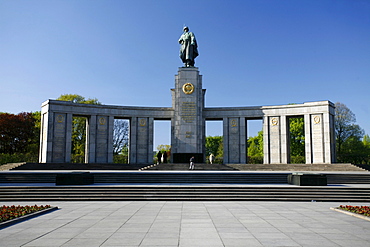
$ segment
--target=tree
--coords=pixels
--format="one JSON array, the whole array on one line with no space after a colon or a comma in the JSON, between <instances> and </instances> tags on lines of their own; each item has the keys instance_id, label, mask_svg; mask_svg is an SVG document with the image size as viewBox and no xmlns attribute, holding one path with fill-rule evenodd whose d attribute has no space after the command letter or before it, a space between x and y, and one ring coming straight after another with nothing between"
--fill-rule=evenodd
<instances>
[{"instance_id":1,"label":"tree","mask_svg":"<svg viewBox=\"0 0 370 247\"><path fill-rule=\"evenodd\" d=\"M291 157L304 157L305 155L305 142L304 123L304 119L303 117L299 117L297 118L290 118L289 121L289 126L290 148L290 153Z\"/></svg>"},{"instance_id":2,"label":"tree","mask_svg":"<svg viewBox=\"0 0 370 247\"><path fill-rule=\"evenodd\" d=\"M123 149L128 146L128 142L129 126L128 120L122 119L115 119L114 123L113 138L113 151L114 155L116 155L121 154L123 150L128 150L127 149Z\"/></svg>"},{"instance_id":3,"label":"tree","mask_svg":"<svg viewBox=\"0 0 370 247\"><path fill-rule=\"evenodd\" d=\"M249 137L247 141L248 147L248 156L263 156L263 131L259 131L257 136L253 137Z\"/></svg>"},{"instance_id":4,"label":"tree","mask_svg":"<svg viewBox=\"0 0 370 247\"><path fill-rule=\"evenodd\" d=\"M364 146L370 150L370 137L367 133L365 136L364 134L363 141Z\"/></svg>"},{"instance_id":5,"label":"tree","mask_svg":"<svg viewBox=\"0 0 370 247\"><path fill-rule=\"evenodd\" d=\"M75 117L73 118L72 127L72 161L80 163L82 163L84 159L86 140L86 118L80 117ZM88 104L93 104L100 105L101 103L96 99L86 99L82 96L75 94L64 94L57 98L57 100L65 101L69 101L73 103ZM77 160L76 157L80 157Z\"/></svg>"},{"instance_id":6,"label":"tree","mask_svg":"<svg viewBox=\"0 0 370 247\"><path fill-rule=\"evenodd\" d=\"M362 163L369 163L370 151L368 144L369 136L367 135L364 136L364 131L359 125L355 124L356 120L355 114L345 105L339 102L334 105L336 106L335 113L335 126L336 140L337 158L338 162L344 162L361 164Z\"/></svg>"},{"instance_id":7,"label":"tree","mask_svg":"<svg viewBox=\"0 0 370 247\"><path fill-rule=\"evenodd\" d=\"M215 157L222 157L223 155L223 151L224 150L220 151L221 144L223 148L223 137L221 136L207 136L205 142L206 156L208 156L212 153Z\"/></svg>"},{"instance_id":8,"label":"tree","mask_svg":"<svg viewBox=\"0 0 370 247\"><path fill-rule=\"evenodd\" d=\"M167 152L171 150L171 145L168 145L162 144L157 146L157 150L163 152Z\"/></svg>"},{"instance_id":9,"label":"tree","mask_svg":"<svg viewBox=\"0 0 370 247\"><path fill-rule=\"evenodd\" d=\"M351 138L352 140L355 139L360 140L364 134L364 132L359 126L355 124L356 120L355 114L345 105L339 102L335 103L335 128L336 140L337 154L340 155L344 153L343 146L344 143Z\"/></svg>"},{"instance_id":10,"label":"tree","mask_svg":"<svg viewBox=\"0 0 370 247\"><path fill-rule=\"evenodd\" d=\"M36 121L31 113L22 112L16 115L7 113L0 114L0 153L10 154L19 153L26 153L28 145L34 144L35 140L37 136L37 131L35 128L35 123Z\"/></svg>"}]
</instances>

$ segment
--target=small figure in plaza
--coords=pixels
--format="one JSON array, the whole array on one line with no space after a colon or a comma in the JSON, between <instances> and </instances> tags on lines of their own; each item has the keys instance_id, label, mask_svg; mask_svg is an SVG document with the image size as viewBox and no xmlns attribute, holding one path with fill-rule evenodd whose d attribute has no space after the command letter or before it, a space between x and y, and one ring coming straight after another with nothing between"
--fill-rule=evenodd
<instances>
[{"instance_id":1,"label":"small figure in plaza","mask_svg":"<svg viewBox=\"0 0 370 247\"><path fill-rule=\"evenodd\" d=\"M209 157L209 160L210 164L213 164L214 160L214 156L212 152Z\"/></svg>"},{"instance_id":2,"label":"small figure in plaza","mask_svg":"<svg viewBox=\"0 0 370 247\"><path fill-rule=\"evenodd\" d=\"M193 155L190 159L190 165L189 170L194 170L194 157Z\"/></svg>"},{"instance_id":3,"label":"small figure in plaza","mask_svg":"<svg viewBox=\"0 0 370 247\"><path fill-rule=\"evenodd\" d=\"M183 29L184 33L180 36L179 43L181 44L180 53L180 57L183 63L184 63L184 67L194 67L195 63L195 58L199 55L197 47L197 43L194 34L191 32L189 32L189 28L185 26Z\"/></svg>"},{"instance_id":4,"label":"small figure in plaza","mask_svg":"<svg viewBox=\"0 0 370 247\"><path fill-rule=\"evenodd\" d=\"M158 151L157 156L157 164L160 164L161 162L162 155L160 151Z\"/></svg>"},{"instance_id":5,"label":"small figure in plaza","mask_svg":"<svg viewBox=\"0 0 370 247\"><path fill-rule=\"evenodd\" d=\"M165 150L163 153L163 163L166 164L167 162L167 153Z\"/></svg>"}]
</instances>

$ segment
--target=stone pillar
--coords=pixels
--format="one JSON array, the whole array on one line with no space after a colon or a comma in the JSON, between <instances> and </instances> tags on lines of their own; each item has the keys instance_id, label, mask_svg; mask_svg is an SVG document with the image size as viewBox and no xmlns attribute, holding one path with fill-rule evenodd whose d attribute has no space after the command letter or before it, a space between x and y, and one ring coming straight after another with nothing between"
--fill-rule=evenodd
<instances>
[{"instance_id":1,"label":"stone pillar","mask_svg":"<svg viewBox=\"0 0 370 247\"><path fill-rule=\"evenodd\" d=\"M241 117L240 120L240 136L239 134L240 140L240 157L239 162L242 164L246 164L247 162L247 121L245 117Z\"/></svg>"},{"instance_id":2,"label":"stone pillar","mask_svg":"<svg viewBox=\"0 0 370 247\"><path fill-rule=\"evenodd\" d=\"M305 140L305 154L306 164L311 164L313 163L312 158L312 143L311 124L311 115L309 114L305 114L304 117L304 122Z\"/></svg>"},{"instance_id":3,"label":"stone pillar","mask_svg":"<svg viewBox=\"0 0 370 247\"><path fill-rule=\"evenodd\" d=\"M230 163L229 154L229 119L227 118L223 118L223 163L228 164L226 163Z\"/></svg>"},{"instance_id":4,"label":"stone pillar","mask_svg":"<svg viewBox=\"0 0 370 247\"><path fill-rule=\"evenodd\" d=\"M335 124L334 106L330 106L329 105L330 109L328 114L324 114L323 119L324 117L324 131L325 159L326 163L335 163L336 161L336 148L335 141L336 143L335 136L335 129L334 122Z\"/></svg>"},{"instance_id":5,"label":"stone pillar","mask_svg":"<svg viewBox=\"0 0 370 247\"><path fill-rule=\"evenodd\" d=\"M264 116L263 119L263 147L264 159L263 163L266 164L270 164L270 148L269 150L270 145L269 128L270 128L269 123L269 118L268 116Z\"/></svg>"},{"instance_id":6,"label":"stone pillar","mask_svg":"<svg viewBox=\"0 0 370 247\"><path fill-rule=\"evenodd\" d=\"M285 116L281 116L280 119L280 141L281 149L280 147L281 157L281 163L284 164L290 163L290 159L289 142L289 119Z\"/></svg>"},{"instance_id":7,"label":"stone pillar","mask_svg":"<svg viewBox=\"0 0 370 247\"><path fill-rule=\"evenodd\" d=\"M113 163L113 140L114 122L114 116L108 116L108 127L107 146L108 144L107 151L107 162L109 163Z\"/></svg>"},{"instance_id":8,"label":"stone pillar","mask_svg":"<svg viewBox=\"0 0 370 247\"><path fill-rule=\"evenodd\" d=\"M174 163L179 163L188 162L191 156L195 156L195 162L204 162L205 122L203 117L204 99L205 90L202 89L202 78L199 74L198 68L183 68L179 68L179 72L175 79L175 88L172 90L174 114L172 121L171 152Z\"/></svg>"},{"instance_id":9,"label":"stone pillar","mask_svg":"<svg viewBox=\"0 0 370 247\"><path fill-rule=\"evenodd\" d=\"M53 114L47 111L41 113L41 119L40 140L39 161L41 163L50 163L52 160L52 146L53 126L53 121L54 119Z\"/></svg>"},{"instance_id":10,"label":"stone pillar","mask_svg":"<svg viewBox=\"0 0 370 247\"><path fill-rule=\"evenodd\" d=\"M278 116L274 116L272 117L268 117L268 130L266 138L268 138L268 145L267 150L269 158L268 163L271 164L280 164L282 160L281 153L281 123L280 119L282 119Z\"/></svg>"},{"instance_id":11,"label":"stone pillar","mask_svg":"<svg viewBox=\"0 0 370 247\"><path fill-rule=\"evenodd\" d=\"M129 159L128 163L131 164L136 164L137 162L137 134L138 130L137 125L137 119L138 118L134 117L130 119L130 132L129 145L128 150L129 148Z\"/></svg>"},{"instance_id":12,"label":"stone pillar","mask_svg":"<svg viewBox=\"0 0 370 247\"><path fill-rule=\"evenodd\" d=\"M96 115L92 115L87 118L86 127L86 141L85 158L85 162L88 163L96 163L96 152L95 154L96 146L96 128L97 119Z\"/></svg>"},{"instance_id":13,"label":"stone pillar","mask_svg":"<svg viewBox=\"0 0 370 247\"><path fill-rule=\"evenodd\" d=\"M246 127L245 118L233 117L235 118L224 118L224 134L223 139L224 137L224 163L232 163L236 164L241 163L246 163Z\"/></svg>"},{"instance_id":14,"label":"stone pillar","mask_svg":"<svg viewBox=\"0 0 370 247\"><path fill-rule=\"evenodd\" d=\"M318 164L321 163L325 163L324 158L324 142L323 127L323 123L322 114L313 114L310 116L311 128L311 147L312 159L312 163Z\"/></svg>"},{"instance_id":15,"label":"stone pillar","mask_svg":"<svg viewBox=\"0 0 370 247\"><path fill-rule=\"evenodd\" d=\"M52 118L48 118L48 125L47 130L52 132L51 136L46 133L47 138L50 137L52 141L50 143L47 139L46 143L50 146L45 149L51 151L51 155L49 156L50 160L47 160L47 162L57 163L61 163L70 162L71 152L71 138L72 118L72 114L60 113L49 113ZM43 136L46 134L44 132Z\"/></svg>"},{"instance_id":16,"label":"stone pillar","mask_svg":"<svg viewBox=\"0 0 370 247\"><path fill-rule=\"evenodd\" d=\"M88 117L86 131L86 140L85 163L113 163L113 132L114 118L110 116L92 115Z\"/></svg>"},{"instance_id":17,"label":"stone pillar","mask_svg":"<svg viewBox=\"0 0 370 247\"><path fill-rule=\"evenodd\" d=\"M129 148L130 158L129 163L132 164L136 163L139 164L151 164L153 161L153 137L154 119L146 117L136 117L131 120L130 137L130 141Z\"/></svg>"}]
</instances>

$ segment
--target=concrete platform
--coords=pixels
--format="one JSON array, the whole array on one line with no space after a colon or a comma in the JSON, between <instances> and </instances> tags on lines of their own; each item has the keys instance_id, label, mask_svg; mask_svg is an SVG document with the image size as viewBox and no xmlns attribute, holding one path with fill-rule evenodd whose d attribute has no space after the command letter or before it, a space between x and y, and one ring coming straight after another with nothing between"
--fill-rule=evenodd
<instances>
[{"instance_id":1,"label":"concrete platform","mask_svg":"<svg viewBox=\"0 0 370 247\"><path fill-rule=\"evenodd\" d=\"M0 230L0 245L9 247L16 246L34 247L47 246L90 246L151 246L186 247L209 246L215 247L262 246L370 246L370 225L368 221L330 210L330 207L336 207L344 203L292 202L136 202L132 201L120 202L51 202L44 201L36 204L49 204L61 208L56 211ZM17 204L26 205L22 202L16 203L1 203L7 205Z\"/></svg>"}]
</instances>

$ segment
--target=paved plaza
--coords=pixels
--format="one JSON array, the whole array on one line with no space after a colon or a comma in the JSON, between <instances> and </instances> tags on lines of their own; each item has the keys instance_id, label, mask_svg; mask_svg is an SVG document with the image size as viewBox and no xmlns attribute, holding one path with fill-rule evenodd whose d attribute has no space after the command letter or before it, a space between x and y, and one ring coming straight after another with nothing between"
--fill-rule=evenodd
<instances>
[{"instance_id":1,"label":"paved plaza","mask_svg":"<svg viewBox=\"0 0 370 247\"><path fill-rule=\"evenodd\" d=\"M185 247L208 246L212 247L225 246L335 246L370 246L370 221L351 216L329 209L347 203L325 202L189 202L128 201L117 201L115 202L0 202L0 204L13 205L49 204L53 206L59 206L58 210L14 225L0 230L0 246L38 246L90 246L164 246L173 247L178 246ZM356 203L350 205L366 205Z\"/></svg>"}]
</instances>

